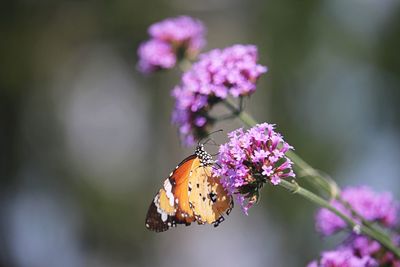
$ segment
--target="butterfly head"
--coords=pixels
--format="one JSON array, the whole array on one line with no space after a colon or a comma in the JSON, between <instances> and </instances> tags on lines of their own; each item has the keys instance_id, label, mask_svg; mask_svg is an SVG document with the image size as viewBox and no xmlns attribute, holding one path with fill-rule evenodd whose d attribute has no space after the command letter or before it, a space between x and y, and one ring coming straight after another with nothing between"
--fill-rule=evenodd
<instances>
[{"instance_id":1,"label":"butterfly head","mask_svg":"<svg viewBox=\"0 0 400 267\"><path fill-rule=\"evenodd\" d=\"M200 162L203 166L208 166L213 164L214 162L211 155L206 151L205 152L204 146L203 144L199 144L196 149L195 151L195 155L199 158Z\"/></svg>"}]
</instances>

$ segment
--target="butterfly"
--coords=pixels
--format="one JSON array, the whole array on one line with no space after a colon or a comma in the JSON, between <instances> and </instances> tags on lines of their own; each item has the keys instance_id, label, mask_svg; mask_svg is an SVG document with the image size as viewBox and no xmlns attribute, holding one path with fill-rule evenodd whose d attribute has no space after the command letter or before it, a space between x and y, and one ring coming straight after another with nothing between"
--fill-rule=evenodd
<instances>
[{"instance_id":1,"label":"butterfly","mask_svg":"<svg viewBox=\"0 0 400 267\"><path fill-rule=\"evenodd\" d=\"M211 155L205 151L203 144L198 144L194 154L187 157L171 172L169 176L164 182L163 186L158 192L151 203L146 216L145 225L147 229L158 232L163 232L179 224L189 225L193 222L200 224L212 224L216 227L224 220L223 213L229 214L233 207L233 202L232 198L224 188L217 177L212 176L211 172L213 167L214 162Z\"/></svg>"}]
</instances>

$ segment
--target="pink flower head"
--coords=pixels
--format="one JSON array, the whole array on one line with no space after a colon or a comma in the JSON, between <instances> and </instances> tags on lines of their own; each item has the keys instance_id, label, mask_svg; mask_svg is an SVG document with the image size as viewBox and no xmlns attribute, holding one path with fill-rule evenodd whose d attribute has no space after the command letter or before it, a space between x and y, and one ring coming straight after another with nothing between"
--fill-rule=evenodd
<instances>
[{"instance_id":1,"label":"pink flower head","mask_svg":"<svg viewBox=\"0 0 400 267\"><path fill-rule=\"evenodd\" d=\"M361 235L357 235L351 234L343 244L339 245L337 249L332 251L322 252L320 260L315 260L307 265L308 267L343 266L364 266L368 267L379 266L400 266L400 260L394 256L391 252L388 251L376 241L369 238L369 237ZM394 236L392 238L395 245L399 244Z\"/></svg>"},{"instance_id":2,"label":"pink flower head","mask_svg":"<svg viewBox=\"0 0 400 267\"><path fill-rule=\"evenodd\" d=\"M211 125L214 121L209 117L209 112L214 105L226 99L229 95L235 98L252 94L256 89L256 83L260 76L267 71L266 67L257 64L258 57L257 48L252 45L236 45L223 49L216 49L204 54L200 55L200 60L194 64L191 69L183 74L181 84L174 88L172 95L176 100L172 118L173 123L179 127L179 131L183 139L187 145L191 145L195 139L198 139L207 134L207 126Z\"/></svg>"},{"instance_id":3,"label":"pink flower head","mask_svg":"<svg viewBox=\"0 0 400 267\"><path fill-rule=\"evenodd\" d=\"M354 251L357 255L366 256L370 256L376 253L381 249L381 245L376 241L369 238L365 236L359 235L353 237L350 241L350 245Z\"/></svg>"},{"instance_id":4,"label":"pink flower head","mask_svg":"<svg viewBox=\"0 0 400 267\"><path fill-rule=\"evenodd\" d=\"M400 259L393 254L392 252L383 250L382 252L382 250L375 254L379 257L378 261L379 259L380 266L387 266L400 267ZM391 237L393 244L397 246L398 247L400 247L400 236L399 234L395 234L391 236ZM375 242L377 241L373 241L371 242Z\"/></svg>"},{"instance_id":5,"label":"pink flower head","mask_svg":"<svg viewBox=\"0 0 400 267\"><path fill-rule=\"evenodd\" d=\"M377 193L373 191L368 187L364 186L360 187L350 187L342 191L341 198L345 201L350 204L353 209L364 218L369 221L378 222L388 227L394 227L397 221L397 214L399 206L394 200L390 193ZM330 235L345 228L346 226L345 222L327 209L320 209L316 215L316 226L317 230L324 235ZM336 200L332 200L331 204L340 211L349 216L352 216L351 213L343 204Z\"/></svg>"},{"instance_id":6,"label":"pink flower head","mask_svg":"<svg viewBox=\"0 0 400 267\"><path fill-rule=\"evenodd\" d=\"M292 162L284 153L293 148L283 140L282 136L274 130L274 125L264 123L257 125L245 132L241 129L236 130L228 134L229 142L221 146L219 150L219 156L216 163L220 168L214 170L214 176L221 176L221 182L230 194L234 195L246 214L248 209L257 201L259 189L268 181L275 185L279 184L282 179L295 176L292 170Z\"/></svg>"},{"instance_id":7,"label":"pink flower head","mask_svg":"<svg viewBox=\"0 0 400 267\"><path fill-rule=\"evenodd\" d=\"M336 250L323 252L319 261L313 261L306 266L311 267L377 267L378 263L374 259L369 256L359 256L355 254L352 250L348 248L344 248L340 247L340 248Z\"/></svg>"},{"instance_id":8,"label":"pink flower head","mask_svg":"<svg viewBox=\"0 0 400 267\"><path fill-rule=\"evenodd\" d=\"M155 39L161 40L174 45L176 47L184 47L192 56L198 53L204 46L206 42L204 38L206 31L205 27L201 21L187 16L180 16L175 18L169 18L151 25L148 31L151 37Z\"/></svg>"},{"instance_id":9,"label":"pink flower head","mask_svg":"<svg viewBox=\"0 0 400 267\"><path fill-rule=\"evenodd\" d=\"M143 42L140 46L138 50L138 54L140 59L138 64L138 68L141 72L146 73L150 73L155 71L159 69L167 69L171 68L175 65L176 61L176 57L174 52L172 48L168 43L158 40L148 40L150 41Z\"/></svg>"},{"instance_id":10,"label":"pink flower head","mask_svg":"<svg viewBox=\"0 0 400 267\"><path fill-rule=\"evenodd\" d=\"M151 37L148 41L142 43L138 50L139 61L138 68L142 73L148 73L163 69L168 69L173 68L181 57L193 58L198 54L205 44L204 36L206 31L204 26L201 21L185 16L181 16L176 18L169 18L151 25L148 31Z\"/></svg>"}]
</instances>

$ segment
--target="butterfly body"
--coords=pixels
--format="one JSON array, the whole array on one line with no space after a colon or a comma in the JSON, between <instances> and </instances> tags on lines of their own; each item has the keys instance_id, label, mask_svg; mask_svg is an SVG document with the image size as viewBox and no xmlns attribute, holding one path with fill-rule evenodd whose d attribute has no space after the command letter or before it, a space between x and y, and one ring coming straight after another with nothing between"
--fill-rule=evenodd
<instances>
[{"instance_id":1,"label":"butterfly body","mask_svg":"<svg viewBox=\"0 0 400 267\"><path fill-rule=\"evenodd\" d=\"M199 144L194 154L189 156L181 162L164 182L163 187L159 190L149 208L146 219L146 228L158 232L165 231L179 224L189 225L195 221L199 224L203 224L208 223L217 226L223 219L223 213L229 213L233 206L233 202L231 196L229 196L220 183L218 177L213 177L211 174L213 162L212 157L204 149L203 145Z\"/></svg>"}]
</instances>

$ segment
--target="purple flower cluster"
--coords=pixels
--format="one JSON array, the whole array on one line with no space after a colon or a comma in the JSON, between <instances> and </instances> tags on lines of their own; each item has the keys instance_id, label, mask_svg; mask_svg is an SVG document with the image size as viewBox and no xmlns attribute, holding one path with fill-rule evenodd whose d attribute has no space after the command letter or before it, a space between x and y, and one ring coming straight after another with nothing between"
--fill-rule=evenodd
<instances>
[{"instance_id":1,"label":"purple flower cluster","mask_svg":"<svg viewBox=\"0 0 400 267\"><path fill-rule=\"evenodd\" d=\"M315 261L309 264L308 267L343 266L395 266L400 267L400 260L396 259L392 253L387 251L377 242L365 236L352 234L347 240L334 251L325 252L321 254L321 258L319 262ZM359 187L350 187L343 190L340 196L343 201L348 204L345 205L337 200L332 200L331 204L343 213L357 221L360 220L353 216L347 205L348 205L361 216L368 221L381 223L385 227L392 228L396 226L397 220L397 214L399 210L399 206L389 193L377 193L365 186ZM320 209L316 215L316 230L324 235L331 235L345 228L346 224L345 222L327 209ZM400 244L400 239L393 238L393 242L398 245Z\"/></svg>"},{"instance_id":2,"label":"purple flower cluster","mask_svg":"<svg viewBox=\"0 0 400 267\"><path fill-rule=\"evenodd\" d=\"M362 187L348 188L343 190L341 193L341 198L349 204L360 215L368 221L378 222L388 227L393 227L397 221L397 214L399 207L398 203L396 203L390 193L382 193L380 194L373 191L369 188L364 186ZM324 235L330 235L345 228L346 224L345 222L333 213L326 209L320 209L316 215L316 230ZM332 200L331 204L340 211L349 216L351 216L351 212L341 203L337 200Z\"/></svg>"},{"instance_id":3,"label":"purple flower cluster","mask_svg":"<svg viewBox=\"0 0 400 267\"><path fill-rule=\"evenodd\" d=\"M205 36L206 30L202 22L196 19L186 16L178 16L180 17L166 19L160 22L151 25L149 29L149 33L152 38L164 41L168 43L174 44L179 46L184 45L188 52L192 54L196 54L203 48L206 43L204 36Z\"/></svg>"},{"instance_id":4,"label":"purple flower cluster","mask_svg":"<svg viewBox=\"0 0 400 267\"><path fill-rule=\"evenodd\" d=\"M400 260L396 259L392 253L387 251L376 241L372 240L365 236L352 235L345 243L341 245L335 250L322 252L319 261L315 260L307 265L309 267L329 267L333 266L344 267L348 266L351 267L358 267L356 266L364 267L389 266L400 267ZM399 242L395 242L395 244L399 244Z\"/></svg>"},{"instance_id":5,"label":"purple flower cluster","mask_svg":"<svg viewBox=\"0 0 400 267\"><path fill-rule=\"evenodd\" d=\"M213 122L208 113L213 105L227 98L229 95L235 98L252 94L256 89L256 83L260 76L267 71L267 67L257 64L258 54L256 46L250 45L235 45L224 49L216 49L204 54L200 55L199 61L194 64L191 69L183 74L181 84L175 87L172 94L176 101L172 120L178 127L185 144L191 145L195 139L203 137L207 132L207 126Z\"/></svg>"},{"instance_id":6,"label":"purple flower cluster","mask_svg":"<svg viewBox=\"0 0 400 267\"><path fill-rule=\"evenodd\" d=\"M259 189L268 181L275 185L279 184L282 178L295 177L292 168L292 161L284 154L289 150L294 148L285 142L280 134L274 131L274 125L263 123L255 126L245 132L240 128L228 134L229 142L220 146L219 155L216 164L221 167L214 170L214 175L221 177L221 182L230 194L235 196L246 215L249 208L257 201Z\"/></svg>"},{"instance_id":7,"label":"purple flower cluster","mask_svg":"<svg viewBox=\"0 0 400 267\"><path fill-rule=\"evenodd\" d=\"M206 32L205 28L202 22L187 16L182 16L174 18L169 18L157 23L151 25L148 31L151 39L142 43L138 50L139 61L138 68L142 73L149 73L161 69L168 69L174 67L180 55L181 56L191 58L195 57L205 45L205 41L204 37Z\"/></svg>"},{"instance_id":8,"label":"purple flower cluster","mask_svg":"<svg viewBox=\"0 0 400 267\"><path fill-rule=\"evenodd\" d=\"M138 67L142 72L147 73L154 71L157 69L168 69L173 67L176 63L176 57L172 47L167 43L156 39L154 40L150 40L141 44L138 50L138 53L140 57L140 60L138 64Z\"/></svg>"},{"instance_id":9,"label":"purple flower cluster","mask_svg":"<svg viewBox=\"0 0 400 267\"><path fill-rule=\"evenodd\" d=\"M346 248L341 248L337 250L323 252L319 261L314 261L308 264L307 267L376 267L380 265L375 260L369 256L361 256L354 254L353 250Z\"/></svg>"}]
</instances>

